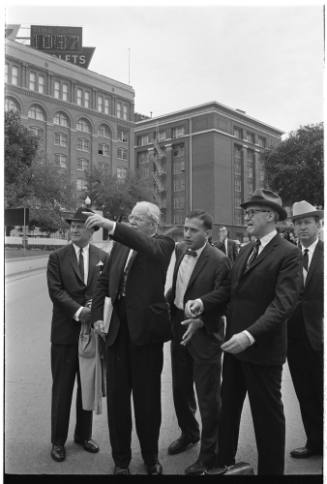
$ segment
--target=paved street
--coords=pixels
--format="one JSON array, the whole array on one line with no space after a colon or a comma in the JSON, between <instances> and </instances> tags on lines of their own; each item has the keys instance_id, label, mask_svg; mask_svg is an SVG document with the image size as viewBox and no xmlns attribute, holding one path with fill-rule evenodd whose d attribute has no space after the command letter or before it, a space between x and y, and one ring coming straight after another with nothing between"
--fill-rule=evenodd
<instances>
[{"instance_id":1,"label":"paved street","mask_svg":"<svg viewBox=\"0 0 327 484\"><path fill-rule=\"evenodd\" d=\"M41 268L29 273L22 273L8 277L6 283L5 363L5 472L19 474L108 474L112 472L113 464L110 453L106 413L94 417L93 436L101 448L100 453L95 455L89 454L73 443L75 412L73 407L69 437L66 445L67 459L62 463L55 463L50 457L50 400L51 384L50 361L50 328L51 306L46 287L45 269ZM165 361L162 379L162 401L163 411L160 444L160 458L166 474L184 474L184 468L197 458L197 446L178 456L168 457L166 448L172 440L178 436L178 430L172 404L169 345L165 344ZM288 457L288 450L304 444L305 438L298 405L288 371L285 365L283 391L287 426L286 459L286 474L321 474L322 458L314 458L304 461L295 460ZM247 405L243 414L238 459L256 465L256 453L251 416ZM130 467L132 473L145 474L135 433L133 435L133 459Z\"/></svg>"}]
</instances>

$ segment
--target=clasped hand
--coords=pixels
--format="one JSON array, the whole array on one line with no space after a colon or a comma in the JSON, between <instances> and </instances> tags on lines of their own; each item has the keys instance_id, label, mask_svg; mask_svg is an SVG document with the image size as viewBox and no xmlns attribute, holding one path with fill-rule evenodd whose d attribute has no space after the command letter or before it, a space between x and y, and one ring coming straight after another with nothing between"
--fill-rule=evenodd
<instances>
[{"instance_id":1,"label":"clasped hand","mask_svg":"<svg viewBox=\"0 0 327 484\"><path fill-rule=\"evenodd\" d=\"M188 327L182 337L181 344L181 345L186 346L186 345L191 339L197 330L203 326L203 323L201 319L197 318L193 318L191 319L187 319L181 322L181 325L186 326Z\"/></svg>"},{"instance_id":2,"label":"clasped hand","mask_svg":"<svg viewBox=\"0 0 327 484\"><path fill-rule=\"evenodd\" d=\"M234 334L231 338L221 345L221 349L226 352L233 354L237 354L243 351L252 345L249 338L245 333L241 332L240 333Z\"/></svg>"}]
</instances>

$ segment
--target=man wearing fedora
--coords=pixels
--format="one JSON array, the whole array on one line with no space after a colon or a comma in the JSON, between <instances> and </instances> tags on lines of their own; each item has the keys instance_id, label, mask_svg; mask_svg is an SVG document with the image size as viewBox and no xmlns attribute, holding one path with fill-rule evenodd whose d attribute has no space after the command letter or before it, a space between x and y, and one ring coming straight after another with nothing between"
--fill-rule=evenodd
<instances>
[{"instance_id":1,"label":"man wearing fedora","mask_svg":"<svg viewBox=\"0 0 327 484\"><path fill-rule=\"evenodd\" d=\"M77 374L76 421L74 440L88 452L96 453L99 449L98 445L91 439L92 431L92 411L86 411L82 409L81 387L78 358L78 341L82 322L91 322L91 312L90 307L98 276L107 256L105 252L90 244L92 234L97 228L87 229L84 224L87 217L82 213L85 209L81 207L76 212L73 217L66 219L70 226L70 234L71 244L50 253L47 269L47 279L49 294L53 304L51 335L51 368L53 381L52 386L51 419L51 439L52 445L51 456L54 460L59 462L64 460L66 456L65 447L68 431L70 410L75 378Z\"/></svg>"},{"instance_id":2,"label":"man wearing fedora","mask_svg":"<svg viewBox=\"0 0 327 484\"><path fill-rule=\"evenodd\" d=\"M248 201L241 204L248 233L256 237L256 241L248 244L242 248L232 268L231 279L231 299L227 314L226 342L220 347L224 352L222 395L222 409L220 421L218 466L234 465L237 450L240 422L244 400L248 392L253 420L258 454L258 475L282 475L284 470L285 430L285 421L281 393L282 367L286 357L286 322L292 312L297 300L299 289L299 249L280 237L276 229L276 223L286 218L287 214L278 195L270 190L260 188L255 191Z\"/></svg>"},{"instance_id":3,"label":"man wearing fedora","mask_svg":"<svg viewBox=\"0 0 327 484\"><path fill-rule=\"evenodd\" d=\"M322 455L323 447L323 299L324 295L323 286L323 242L318 238L323 211L317 209L305 200L294 203L292 210L292 219L302 255L301 260L301 285L300 296L294 313L288 322L288 362L294 386L299 402L307 440L305 446L291 450L290 455L294 458L307 458L313 455Z\"/></svg>"}]
</instances>

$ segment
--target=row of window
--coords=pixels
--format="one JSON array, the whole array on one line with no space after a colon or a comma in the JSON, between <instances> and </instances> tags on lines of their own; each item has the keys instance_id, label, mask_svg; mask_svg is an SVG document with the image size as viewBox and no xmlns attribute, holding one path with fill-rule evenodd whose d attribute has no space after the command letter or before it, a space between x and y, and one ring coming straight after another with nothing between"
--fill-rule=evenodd
<instances>
[{"instance_id":1,"label":"row of window","mask_svg":"<svg viewBox=\"0 0 327 484\"><path fill-rule=\"evenodd\" d=\"M94 108L100 113L107 114L105 115L113 114L114 108L112 98L103 94L98 94L96 97L96 106L92 106L91 95L91 91L86 89L76 88L75 96L74 97L70 91L70 86L68 82L54 80L52 84L52 94L54 98L67 102L71 101L76 103L78 105L90 109ZM48 94L48 90L46 84L46 79L45 75L32 71L28 72L28 86L29 90L37 92L41 94ZM19 70L18 66L6 64L5 67L5 82L17 86L19 85ZM122 119L127 120L130 118L129 113L129 104L122 101L116 101L116 117Z\"/></svg>"},{"instance_id":2,"label":"row of window","mask_svg":"<svg viewBox=\"0 0 327 484\"><path fill-rule=\"evenodd\" d=\"M67 168L68 161L68 157L64 154L56 153L54 156L54 161L57 166L61 168ZM84 158L80 158L76 160L76 169L79 171L87 171L89 168L89 160L88 160ZM117 170L116 174L117 178L121 179L125 179L127 175L127 168L122 167L118 167ZM87 183L83 179L84 184Z\"/></svg>"},{"instance_id":3,"label":"row of window","mask_svg":"<svg viewBox=\"0 0 327 484\"><path fill-rule=\"evenodd\" d=\"M69 146L68 145L68 137L66 134L62 133L55 133L54 136L54 144L58 146L65 147ZM90 140L85 138L78 138L77 143L77 147L76 145L77 150L85 152L90 152ZM98 143L98 154L101 155L106 156L110 156L110 148L109 144L104 143L100 143L99 145Z\"/></svg>"},{"instance_id":4,"label":"row of window","mask_svg":"<svg viewBox=\"0 0 327 484\"><path fill-rule=\"evenodd\" d=\"M170 129L166 129L158 132L154 132L150 134L141 135L137 137L137 146L143 146L154 142L155 140L162 141L173 138L174 139L185 136L185 130L184 126L179 126Z\"/></svg>"},{"instance_id":5,"label":"row of window","mask_svg":"<svg viewBox=\"0 0 327 484\"><path fill-rule=\"evenodd\" d=\"M256 142L256 137L255 133L249 131L245 131L245 137L242 135L244 135L244 131L242 128L234 126L233 135L239 139L250 143L253 144L258 144L260 147L265 148L266 146L266 138L259 136L257 138L257 143Z\"/></svg>"},{"instance_id":6,"label":"row of window","mask_svg":"<svg viewBox=\"0 0 327 484\"><path fill-rule=\"evenodd\" d=\"M55 154L55 161L58 166L63 167L67 167L67 155L63 154ZM98 149L98 154L103 156L110 157L110 149L109 145L105 144L99 144ZM57 134L59 135L55 137L55 145L63 147L67 146L65 138L61 134ZM117 159L128 160L128 150L122 150L118 147L117 154ZM79 160L83 160L83 166L78 164L76 168L79 170L83 170L88 168L89 164L88 160L81 158ZM85 165L87 161L87 166Z\"/></svg>"}]
</instances>

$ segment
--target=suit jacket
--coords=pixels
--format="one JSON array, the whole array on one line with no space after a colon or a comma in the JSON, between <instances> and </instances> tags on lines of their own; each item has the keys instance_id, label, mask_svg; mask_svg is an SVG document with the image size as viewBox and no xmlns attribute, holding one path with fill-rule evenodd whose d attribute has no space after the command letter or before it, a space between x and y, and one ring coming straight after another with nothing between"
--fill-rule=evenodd
<instances>
[{"instance_id":1,"label":"suit jacket","mask_svg":"<svg viewBox=\"0 0 327 484\"><path fill-rule=\"evenodd\" d=\"M229 259L220 251L208 244L207 243L196 263L184 295L184 304L191 299L201 298L204 306L204 310L201 316L204 326L197 331L193 336L189 344L199 353L209 356L208 338L215 343L220 345L224 337L224 321L221 317L225 312L230 293L230 271L231 265ZM166 295L173 309L176 288L176 284L179 267L185 254L186 248L182 246L176 248L176 262L173 274L172 290Z\"/></svg>"},{"instance_id":2,"label":"suit jacket","mask_svg":"<svg viewBox=\"0 0 327 484\"><path fill-rule=\"evenodd\" d=\"M73 245L70 244L51 253L49 257L47 269L47 278L49 295L53 303L53 308L51 334L51 342L55 344L77 344L81 326L80 322L75 321L73 317L80 306L84 306L88 300L92 299L96 283L99 273L102 269L107 255L104 251L91 244L89 247L89 270L87 284L86 286L81 277Z\"/></svg>"},{"instance_id":3,"label":"suit jacket","mask_svg":"<svg viewBox=\"0 0 327 484\"><path fill-rule=\"evenodd\" d=\"M137 251L128 274L126 289L126 306L128 326L131 342L137 345L143 345L153 342L159 342L160 338L155 330L156 322L159 332L161 325L167 317L168 310L164 295L165 277L171 254L174 248L174 241L168 237L159 235L150 237L123 223L117 223L112 237L115 241L110 257L105 266L102 274L99 278L92 306L92 321L103 320L103 306L105 296L110 296L114 307L108 336L105 345L110 346L115 342L118 332L120 323L115 306L118 297L126 261L131 248Z\"/></svg>"},{"instance_id":4,"label":"suit jacket","mask_svg":"<svg viewBox=\"0 0 327 484\"><path fill-rule=\"evenodd\" d=\"M214 244L217 248L221 250L224 254L226 254L231 261L232 262L234 262L238 254L237 246L236 242L228 238L227 241L227 255L226 253L225 242L218 242Z\"/></svg>"},{"instance_id":5,"label":"suit jacket","mask_svg":"<svg viewBox=\"0 0 327 484\"><path fill-rule=\"evenodd\" d=\"M316 351L322 351L323 347L323 326L324 294L324 284L323 279L324 275L323 252L323 242L318 240L310 265L305 284L304 284L302 267L302 255L301 258L301 287L300 296L295 313L289 320L289 328L296 330L298 311L301 311L304 323L304 327L311 347Z\"/></svg>"},{"instance_id":6,"label":"suit jacket","mask_svg":"<svg viewBox=\"0 0 327 484\"><path fill-rule=\"evenodd\" d=\"M231 299L227 320L227 338L244 330L248 330L256 340L254 344L244 351L235 356L239 359L253 363L264 365L281 364L285 361L287 337L286 332L286 321L292 313L297 302L300 285L300 265L298 248L277 235L265 247L257 257L248 270L244 272L244 268L254 244L250 243L242 248L232 268Z\"/></svg>"}]
</instances>

